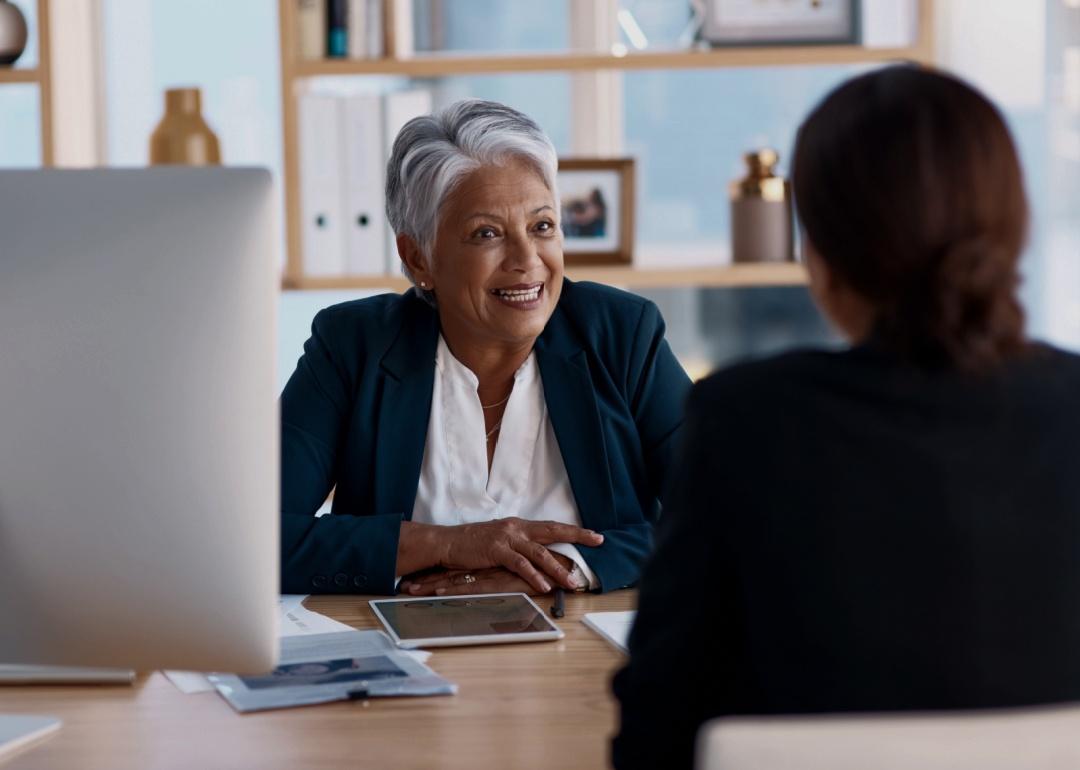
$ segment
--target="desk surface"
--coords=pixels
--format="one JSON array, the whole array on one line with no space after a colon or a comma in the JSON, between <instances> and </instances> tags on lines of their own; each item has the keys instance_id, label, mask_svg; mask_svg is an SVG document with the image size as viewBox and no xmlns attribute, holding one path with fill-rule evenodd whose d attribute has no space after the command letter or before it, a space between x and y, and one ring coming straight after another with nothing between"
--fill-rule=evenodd
<instances>
[{"instance_id":1,"label":"desk surface","mask_svg":"<svg viewBox=\"0 0 1080 770\"><path fill-rule=\"evenodd\" d=\"M568 595L566 618L558 622L567 636L558 642L434 650L429 666L459 686L458 696L339 703L246 715L237 714L215 693L183 695L159 672L139 677L134 686L0 687L0 713L34 713L58 716L65 722L58 735L2 764L5 770L75 768L121 770L125 768L337 768L346 766L380 768L551 768L606 768L609 744L616 722L615 702L610 694L610 678L624 658L579 621L585 612L633 609L637 599L633 590L603 595ZM359 628L379 627L364 597L311 597L305 606ZM546 609L551 600L537 602Z\"/></svg>"}]
</instances>

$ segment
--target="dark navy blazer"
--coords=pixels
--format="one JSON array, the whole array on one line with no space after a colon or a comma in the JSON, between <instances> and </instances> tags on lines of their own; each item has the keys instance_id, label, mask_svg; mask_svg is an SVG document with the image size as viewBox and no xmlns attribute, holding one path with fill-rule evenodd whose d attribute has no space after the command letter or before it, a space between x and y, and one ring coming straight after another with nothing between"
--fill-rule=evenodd
<instances>
[{"instance_id":1,"label":"dark navy blazer","mask_svg":"<svg viewBox=\"0 0 1080 770\"><path fill-rule=\"evenodd\" d=\"M411 518L424 453L432 398L439 325L436 311L411 290L402 295L387 294L340 304L319 312L303 354L282 395L282 591L288 593L393 593L400 522ZM579 549L606 591L636 583L644 559L652 551L652 528L657 520L690 382L665 341L663 320L653 302L603 285L566 281L557 307L534 347L551 421L584 526L606 535L602 547ZM313 516L335 486L332 516Z\"/></svg>"}]
</instances>

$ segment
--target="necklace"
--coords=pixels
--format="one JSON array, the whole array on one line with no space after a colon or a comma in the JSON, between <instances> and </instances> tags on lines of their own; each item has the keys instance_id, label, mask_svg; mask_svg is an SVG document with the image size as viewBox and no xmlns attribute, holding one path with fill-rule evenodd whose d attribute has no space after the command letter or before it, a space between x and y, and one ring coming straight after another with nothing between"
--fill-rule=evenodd
<instances>
[{"instance_id":1,"label":"necklace","mask_svg":"<svg viewBox=\"0 0 1080 770\"><path fill-rule=\"evenodd\" d=\"M486 440L490 441L492 437L501 427L502 419L500 419L486 435Z\"/></svg>"},{"instance_id":2,"label":"necklace","mask_svg":"<svg viewBox=\"0 0 1080 770\"><path fill-rule=\"evenodd\" d=\"M491 409L500 406L508 401L510 397L509 393L505 398L500 401L496 403L485 405L481 404L482 409Z\"/></svg>"}]
</instances>

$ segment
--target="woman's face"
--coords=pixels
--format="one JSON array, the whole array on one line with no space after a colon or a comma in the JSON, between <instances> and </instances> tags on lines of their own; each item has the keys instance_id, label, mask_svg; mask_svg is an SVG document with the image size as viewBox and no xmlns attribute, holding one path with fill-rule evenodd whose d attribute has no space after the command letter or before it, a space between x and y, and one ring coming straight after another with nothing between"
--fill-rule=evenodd
<instances>
[{"instance_id":1,"label":"woman's face","mask_svg":"<svg viewBox=\"0 0 1080 770\"><path fill-rule=\"evenodd\" d=\"M483 166L464 179L443 205L433 253L424 265L426 275L413 275L435 289L443 332L451 344L479 346L496 345L530 345L541 334L558 301L563 281L562 239L555 197L531 167L517 160L501 166Z\"/></svg>"}]
</instances>

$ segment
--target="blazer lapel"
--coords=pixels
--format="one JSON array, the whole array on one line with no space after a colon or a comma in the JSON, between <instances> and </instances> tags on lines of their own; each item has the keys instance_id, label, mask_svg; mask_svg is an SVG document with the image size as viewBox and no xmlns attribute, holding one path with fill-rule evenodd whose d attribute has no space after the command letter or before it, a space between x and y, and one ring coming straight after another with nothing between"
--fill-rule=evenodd
<instances>
[{"instance_id":1,"label":"blazer lapel","mask_svg":"<svg viewBox=\"0 0 1080 770\"><path fill-rule=\"evenodd\" d=\"M557 308L535 348L544 389L545 399L555 434L584 526L596 530L614 528L617 524L613 490L602 425L596 399L595 387L589 372L585 352L577 343L572 329Z\"/></svg>"},{"instance_id":2,"label":"blazer lapel","mask_svg":"<svg viewBox=\"0 0 1080 770\"><path fill-rule=\"evenodd\" d=\"M401 331L380 362L383 378L383 390L376 419L375 476L375 514L402 514L406 520L411 520L426 441L433 389L438 331L437 314L417 297L412 299L403 316Z\"/></svg>"}]
</instances>

